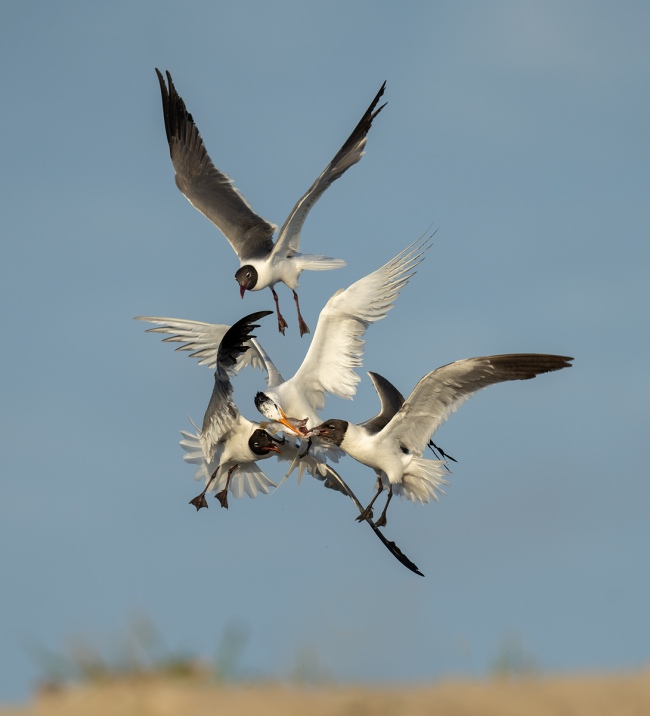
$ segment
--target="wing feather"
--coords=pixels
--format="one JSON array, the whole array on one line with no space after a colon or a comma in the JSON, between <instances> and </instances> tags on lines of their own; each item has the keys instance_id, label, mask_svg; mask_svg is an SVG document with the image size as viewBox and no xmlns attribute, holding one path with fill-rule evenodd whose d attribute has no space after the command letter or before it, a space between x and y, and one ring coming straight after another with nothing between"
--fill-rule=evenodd
<instances>
[{"instance_id":1,"label":"wing feather","mask_svg":"<svg viewBox=\"0 0 650 716\"><path fill-rule=\"evenodd\" d=\"M272 236L277 227L256 214L242 195L234 186L232 180L213 165L191 114L187 111L184 101L177 92L169 72L167 74L168 88L160 71L156 69L160 85L166 133L178 188L196 209L202 213L220 229L240 259L244 260L268 255L273 248Z\"/></svg>"},{"instance_id":2,"label":"wing feather","mask_svg":"<svg viewBox=\"0 0 650 716\"><path fill-rule=\"evenodd\" d=\"M369 434L375 434L385 427L399 410L405 401L403 396L392 383L379 374L368 371L368 375L372 381L381 403L381 408L379 413L375 416L361 423L359 427L364 427Z\"/></svg>"},{"instance_id":3,"label":"wing feather","mask_svg":"<svg viewBox=\"0 0 650 716\"><path fill-rule=\"evenodd\" d=\"M359 162L363 155L368 133L375 118L386 104L374 110L385 90L385 81L359 122L348 138L332 160L294 207L281 229L273 251L273 255L298 252L300 248L300 233L306 217L313 206L332 183L343 175L350 167Z\"/></svg>"},{"instance_id":4,"label":"wing feather","mask_svg":"<svg viewBox=\"0 0 650 716\"><path fill-rule=\"evenodd\" d=\"M141 320L156 324L156 328L150 328L145 332L169 334L162 342L181 343L175 350L180 351L192 351L189 357L198 359L200 365L205 365L210 368L216 368L218 347L230 326L223 324L213 324L183 319L160 317L137 316L134 320ZM249 365L259 369L266 369L266 359L263 359L259 343L253 339L245 343L249 350L240 355L235 368L236 372Z\"/></svg>"},{"instance_id":5,"label":"wing feather","mask_svg":"<svg viewBox=\"0 0 650 716\"><path fill-rule=\"evenodd\" d=\"M290 381L307 399L316 413L322 409L326 392L349 400L353 397L360 378L354 369L362 366L362 356L365 342L363 337L368 326L386 316L403 287L407 283L429 246L428 240L415 242L382 267L332 296L321 312L313 338L303 363Z\"/></svg>"},{"instance_id":6,"label":"wing feather","mask_svg":"<svg viewBox=\"0 0 650 716\"><path fill-rule=\"evenodd\" d=\"M506 381L531 379L542 373L555 371L571 366L571 357L541 354L508 354L459 360L441 367L429 373L421 379L396 415L382 431L383 436L397 440L408 449L417 454L422 454L430 438L449 416L478 391L491 385Z\"/></svg>"},{"instance_id":7,"label":"wing feather","mask_svg":"<svg viewBox=\"0 0 650 716\"><path fill-rule=\"evenodd\" d=\"M251 337L252 331L259 326L253 322L271 313L270 311L261 311L249 315L234 324L226 333L219 346L212 394L202 424L200 440L207 462L212 461L216 447L219 442L234 425L240 414L232 399L233 389L231 377L234 373L234 368L240 355L248 350L245 344Z\"/></svg>"}]
</instances>

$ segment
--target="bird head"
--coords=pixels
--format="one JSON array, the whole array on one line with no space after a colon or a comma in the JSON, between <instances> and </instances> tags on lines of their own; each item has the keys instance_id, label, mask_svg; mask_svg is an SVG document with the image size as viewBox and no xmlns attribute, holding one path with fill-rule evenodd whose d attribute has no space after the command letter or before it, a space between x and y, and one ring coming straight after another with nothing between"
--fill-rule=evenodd
<instances>
[{"instance_id":1,"label":"bird head","mask_svg":"<svg viewBox=\"0 0 650 716\"><path fill-rule=\"evenodd\" d=\"M251 435L248 442L250 448L253 453L260 456L264 456L271 452L281 453L281 449L279 446L283 444L284 441L276 439L263 429L255 429Z\"/></svg>"},{"instance_id":2,"label":"bird head","mask_svg":"<svg viewBox=\"0 0 650 716\"><path fill-rule=\"evenodd\" d=\"M246 290L253 290L257 283L258 277L256 269L251 265L244 265L238 269L235 275L235 278L239 284L240 288L240 295L242 299Z\"/></svg>"},{"instance_id":3,"label":"bird head","mask_svg":"<svg viewBox=\"0 0 650 716\"><path fill-rule=\"evenodd\" d=\"M263 415L272 423L288 428L293 433L303 438L307 431L305 427L306 420L300 421L296 424L292 423L279 405L266 394L260 391L256 395L254 400L257 409Z\"/></svg>"},{"instance_id":4,"label":"bird head","mask_svg":"<svg viewBox=\"0 0 650 716\"><path fill-rule=\"evenodd\" d=\"M305 437L318 437L324 440L332 443L338 446L342 443L349 424L347 421L336 419L329 419L306 433Z\"/></svg>"}]
</instances>

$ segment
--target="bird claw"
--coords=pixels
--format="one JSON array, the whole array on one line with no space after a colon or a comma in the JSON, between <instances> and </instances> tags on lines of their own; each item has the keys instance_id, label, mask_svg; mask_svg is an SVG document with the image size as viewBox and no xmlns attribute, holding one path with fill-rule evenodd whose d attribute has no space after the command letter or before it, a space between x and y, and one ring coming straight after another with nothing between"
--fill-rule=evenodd
<instances>
[{"instance_id":1,"label":"bird claw","mask_svg":"<svg viewBox=\"0 0 650 716\"><path fill-rule=\"evenodd\" d=\"M371 507L367 507L355 518L357 522L362 522L373 518L373 511Z\"/></svg>"},{"instance_id":2,"label":"bird claw","mask_svg":"<svg viewBox=\"0 0 650 716\"><path fill-rule=\"evenodd\" d=\"M282 315L278 313L278 330L284 337L286 328L288 328L288 325L286 321Z\"/></svg>"},{"instance_id":3,"label":"bird claw","mask_svg":"<svg viewBox=\"0 0 650 716\"><path fill-rule=\"evenodd\" d=\"M387 524L386 514L382 514L379 519L375 522L375 524L378 528L381 527L385 527Z\"/></svg>"},{"instance_id":4,"label":"bird claw","mask_svg":"<svg viewBox=\"0 0 650 716\"><path fill-rule=\"evenodd\" d=\"M208 508L208 504L205 498L204 492L189 501L189 503L195 506L198 512L201 508Z\"/></svg>"},{"instance_id":5,"label":"bird claw","mask_svg":"<svg viewBox=\"0 0 650 716\"><path fill-rule=\"evenodd\" d=\"M309 334L310 330L302 318L301 316L299 319L299 326L300 334L301 338L304 334Z\"/></svg>"},{"instance_id":6,"label":"bird claw","mask_svg":"<svg viewBox=\"0 0 650 716\"><path fill-rule=\"evenodd\" d=\"M219 501L221 505L222 508L224 508L228 509L227 488L215 494L215 496Z\"/></svg>"}]
</instances>

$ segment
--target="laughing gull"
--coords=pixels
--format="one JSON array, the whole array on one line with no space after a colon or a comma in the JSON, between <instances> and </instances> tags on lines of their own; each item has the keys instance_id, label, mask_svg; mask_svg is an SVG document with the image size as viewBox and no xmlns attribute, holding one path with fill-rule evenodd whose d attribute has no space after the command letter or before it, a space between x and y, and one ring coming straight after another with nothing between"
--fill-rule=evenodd
<instances>
[{"instance_id":1,"label":"laughing gull","mask_svg":"<svg viewBox=\"0 0 650 716\"><path fill-rule=\"evenodd\" d=\"M247 483L249 495L258 491L268 492L268 488L275 485L255 463L280 451L281 442L261 428L259 424L248 420L240 413L232 398L233 390L231 378L239 356L248 349L245 344L250 339L253 329L258 328L256 321L272 313L270 310L251 314L238 321L226 332L218 347L213 390L198 438L206 464L214 466L203 491L190 502L198 509L208 506L205 497L206 492L214 487L222 507L228 508L227 497L233 474L238 469L237 478L242 484L235 489L240 492Z\"/></svg>"},{"instance_id":2,"label":"laughing gull","mask_svg":"<svg viewBox=\"0 0 650 716\"><path fill-rule=\"evenodd\" d=\"M433 434L455 410L480 389L500 382L531 379L540 374L570 367L571 357L540 354L508 354L459 360L434 370L423 377L393 417L382 427L381 413L375 418L360 424L355 424L339 419L327 420L310 431L307 435L319 437L342 449L358 461L374 469L377 476L377 492L361 517L370 516L373 504L383 489L388 488L387 502L376 526L386 526L386 511L394 493L424 503L436 499L444 484L444 462L422 458L422 454Z\"/></svg>"},{"instance_id":3,"label":"laughing gull","mask_svg":"<svg viewBox=\"0 0 650 716\"><path fill-rule=\"evenodd\" d=\"M277 227L256 214L242 195L234 186L232 180L213 165L192 117L175 88L170 73L166 71L167 85L160 71L156 69L160 85L166 133L177 186L190 203L218 227L230 243L240 260L240 267L235 275L242 299L246 290L255 291L269 287L273 293L278 319L278 329L284 334L287 324L280 312L275 284L284 282L293 292L301 335L310 331L301 316L297 292L298 279L302 270L329 270L344 267L345 261L324 256L300 253L300 237L302 226L311 208L330 185L363 157L367 135L374 119L385 105L375 109L386 87L384 83L356 127L332 160L294 207L280 230L275 245L272 238Z\"/></svg>"}]
</instances>

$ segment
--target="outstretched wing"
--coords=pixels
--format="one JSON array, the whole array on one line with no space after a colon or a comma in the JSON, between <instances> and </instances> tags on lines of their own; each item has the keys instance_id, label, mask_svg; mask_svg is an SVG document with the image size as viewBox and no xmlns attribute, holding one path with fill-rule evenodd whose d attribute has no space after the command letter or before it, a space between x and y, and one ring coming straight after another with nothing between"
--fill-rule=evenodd
<instances>
[{"instance_id":1,"label":"outstretched wing","mask_svg":"<svg viewBox=\"0 0 650 716\"><path fill-rule=\"evenodd\" d=\"M231 381L235 366L240 355L248 350L246 342L252 338L252 330L259 326L254 322L271 313L270 311L261 311L249 315L234 324L225 334L218 348L213 391L204 418L201 430L201 442L207 462L211 462L217 444L233 426L240 413L232 400L233 387Z\"/></svg>"},{"instance_id":2,"label":"outstretched wing","mask_svg":"<svg viewBox=\"0 0 650 716\"><path fill-rule=\"evenodd\" d=\"M359 425L365 428L369 434L375 434L385 427L401 407L405 400L401 393L397 389L394 385L381 375L369 371L368 374L372 381L381 403L381 410L377 415Z\"/></svg>"},{"instance_id":3,"label":"outstretched wing","mask_svg":"<svg viewBox=\"0 0 650 716\"><path fill-rule=\"evenodd\" d=\"M382 267L331 297L321 312L313 338L303 363L294 376L286 384L293 383L293 389L302 392L316 412L322 409L326 392L350 400L356 392L356 386L360 379L354 369L362 365L362 355L365 342L363 336L369 325L385 317L422 258L425 250L429 247L428 240L415 242Z\"/></svg>"},{"instance_id":4,"label":"outstretched wing","mask_svg":"<svg viewBox=\"0 0 650 716\"><path fill-rule=\"evenodd\" d=\"M241 260L268 255L273 248L272 236L277 227L256 214L234 185L231 179L217 169L211 161L191 114L187 110L173 83L170 73L166 72L168 88L160 71L156 69L160 85L166 133L178 188L193 205L221 230Z\"/></svg>"},{"instance_id":5,"label":"outstretched wing","mask_svg":"<svg viewBox=\"0 0 650 716\"><path fill-rule=\"evenodd\" d=\"M410 451L421 454L430 438L450 414L478 391L491 385L506 381L531 379L540 374L571 367L571 357L541 354L508 354L459 360L434 370L421 379L396 415L382 431L383 437L396 439Z\"/></svg>"},{"instance_id":6,"label":"outstretched wing","mask_svg":"<svg viewBox=\"0 0 650 716\"><path fill-rule=\"evenodd\" d=\"M384 92L386 83L384 82L379 91L355 128L336 155L304 195L300 198L282 227L273 251L273 255L298 252L300 248L300 235L303 224L310 210L330 185L361 159L363 155L368 133L374 119L386 104L374 110Z\"/></svg>"},{"instance_id":7,"label":"outstretched wing","mask_svg":"<svg viewBox=\"0 0 650 716\"><path fill-rule=\"evenodd\" d=\"M230 326L223 324L213 324L189 320L172 318L137 316L134 320L141 320L156 324L156 328L149 328L146 332L169 334L162 342L181 343L175 350L180 351L192 351L189 357L198 359L200 365L205 365L210 368L216 368L218 347ZM266 364L260 352L261 346L254 340L250 340L245 344L249 349L240 355L235 368L236 372L249 365L259 369L266 369Z\"/></svg>"}]
</instances>

